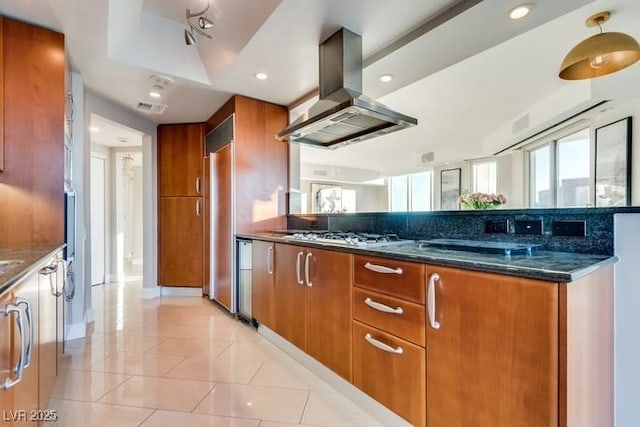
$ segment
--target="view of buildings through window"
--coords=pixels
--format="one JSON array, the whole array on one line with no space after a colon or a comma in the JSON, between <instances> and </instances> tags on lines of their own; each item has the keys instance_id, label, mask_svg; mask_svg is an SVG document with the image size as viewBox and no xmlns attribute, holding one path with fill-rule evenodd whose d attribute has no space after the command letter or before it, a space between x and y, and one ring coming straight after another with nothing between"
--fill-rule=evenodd
<instances>
[{"instance_id":1,"label":"view of buildings through window","mask_svg":"<svg viewBox=\"0 0 640 427\"><path fill-rule=\"evenodd\" d=\"M591 166L591 146L588 128L559 139L551 141L528 151L529 157L529 181L530 185L529 198L531 207L569 207L588 206L591 202L592 187Z\"/></svg>"}]
</instances>

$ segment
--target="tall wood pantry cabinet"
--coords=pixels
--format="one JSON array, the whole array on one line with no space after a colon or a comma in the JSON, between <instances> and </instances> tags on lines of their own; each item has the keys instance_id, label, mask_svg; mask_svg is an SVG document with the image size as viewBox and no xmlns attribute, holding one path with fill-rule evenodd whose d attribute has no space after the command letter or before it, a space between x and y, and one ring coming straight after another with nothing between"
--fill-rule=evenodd
<instances>
[{"instance_id":1,"label":"tall wood pantry cabinet","mask_svg":"<svg viewBox=\"0 0 640 427\"><path fill-rule=\"evenodd\" d=\"M235 234L286 229L286 194L288 186L288 143L275 140L275 134L288 125L288 112L285 107L237 95L230 98L206 123L207 132L205 154L205 254L204 293L232 311L235 304L232 291L235 271ZM212 266L214 273L210 279L210 270Z\"/></svg>"},{"instance_id":2,"label":"tall wood pantry cabinet","mask_svg":"<svg viewBox=\"0 0 640 427\"><path fill-rule=\"evenodd\" d=\"M204 141L204 124L177 124L175 125L159 125L157 134L158 154L158 280L159 286L202 287L204 258L203 253L203 232L204 224L203 185L202 164Z\"/></svg>"}]
</instances>

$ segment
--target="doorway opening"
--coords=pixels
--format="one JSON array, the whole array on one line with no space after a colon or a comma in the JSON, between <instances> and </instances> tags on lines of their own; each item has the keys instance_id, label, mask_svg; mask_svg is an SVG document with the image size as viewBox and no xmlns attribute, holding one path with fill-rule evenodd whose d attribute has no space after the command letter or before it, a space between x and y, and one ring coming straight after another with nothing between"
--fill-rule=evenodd
<instances>
[{"instance_id":1,"label":"doorway opening","mask_svg":"<svg viewBox=\"0 0 640 427\"><path fill-rule=\"evenodd\" d=\"M92 285L105 283L134 284L142 286L143 272L143 162L142 145L145 134L97 115L91 114L90 128L91 134L91 266Z\"/></svg>"}]
</instances>

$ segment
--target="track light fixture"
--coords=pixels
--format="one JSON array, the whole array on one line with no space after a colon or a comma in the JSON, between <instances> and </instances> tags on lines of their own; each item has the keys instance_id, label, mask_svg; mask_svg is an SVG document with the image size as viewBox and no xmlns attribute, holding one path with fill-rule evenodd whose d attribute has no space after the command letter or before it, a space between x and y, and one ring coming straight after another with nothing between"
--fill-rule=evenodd
<instances>
[{"instance_id":1,"label":"track light fixture","mask_svg":"<svg viewBox=\"0 0 640 427\"><path fill-rule=\"evenodd\" d=\"M192 13L190 9L186 8L186 19L188 26L188 28L184 30L184 40L186 45L192 45L196 44L195 33L199 34L207 38L212 39L211 35L203 31L211 28L215 25L211 20L203 15L208 11L210 4L208 1L206 8L200 12ZM192 18L198 18L197 24L192 23Z\"/></svg>"}]
</instances>

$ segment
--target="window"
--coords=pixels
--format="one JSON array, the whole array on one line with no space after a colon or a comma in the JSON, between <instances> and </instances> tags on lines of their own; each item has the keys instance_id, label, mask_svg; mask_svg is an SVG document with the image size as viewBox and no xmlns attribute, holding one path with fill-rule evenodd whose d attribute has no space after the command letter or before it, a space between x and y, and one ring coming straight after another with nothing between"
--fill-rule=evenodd
<instances>
[{"instance_id":1,"label":"window","mask_svg":"<svg viewBox=\"0 0 640 427\"><path fill-rule=\"evenodd\" d=\"M589 205L591 198L591 184L592 180L590 166L591 162L590 157L591 146L588 128L559 139L551 141L528 151L529 171L529 206L534 207L573 207Z\"/></svg>"},{"instance_id":2,"label":"window","mask_svg":"<svg viewBox=\"0 0 640 427\"><path fill-rule=\"evenodd\" d=\"M407 175L393 176L389 178L390 204L390 212L420 211L427 211L432 209L432 171L428 171Z\"/></svg>"},{"instance_id":3,"label":"window","mask_svg":"<svg viewBox=\"0 0 640 427\"><path fill-rule=\"evenodd\" d=\"M482 193L495 194L497 193L497 167L495 161L490 161L486 162L478 162L473 164L473 192L478 192Z\"/></svg>"}]
</instances>

